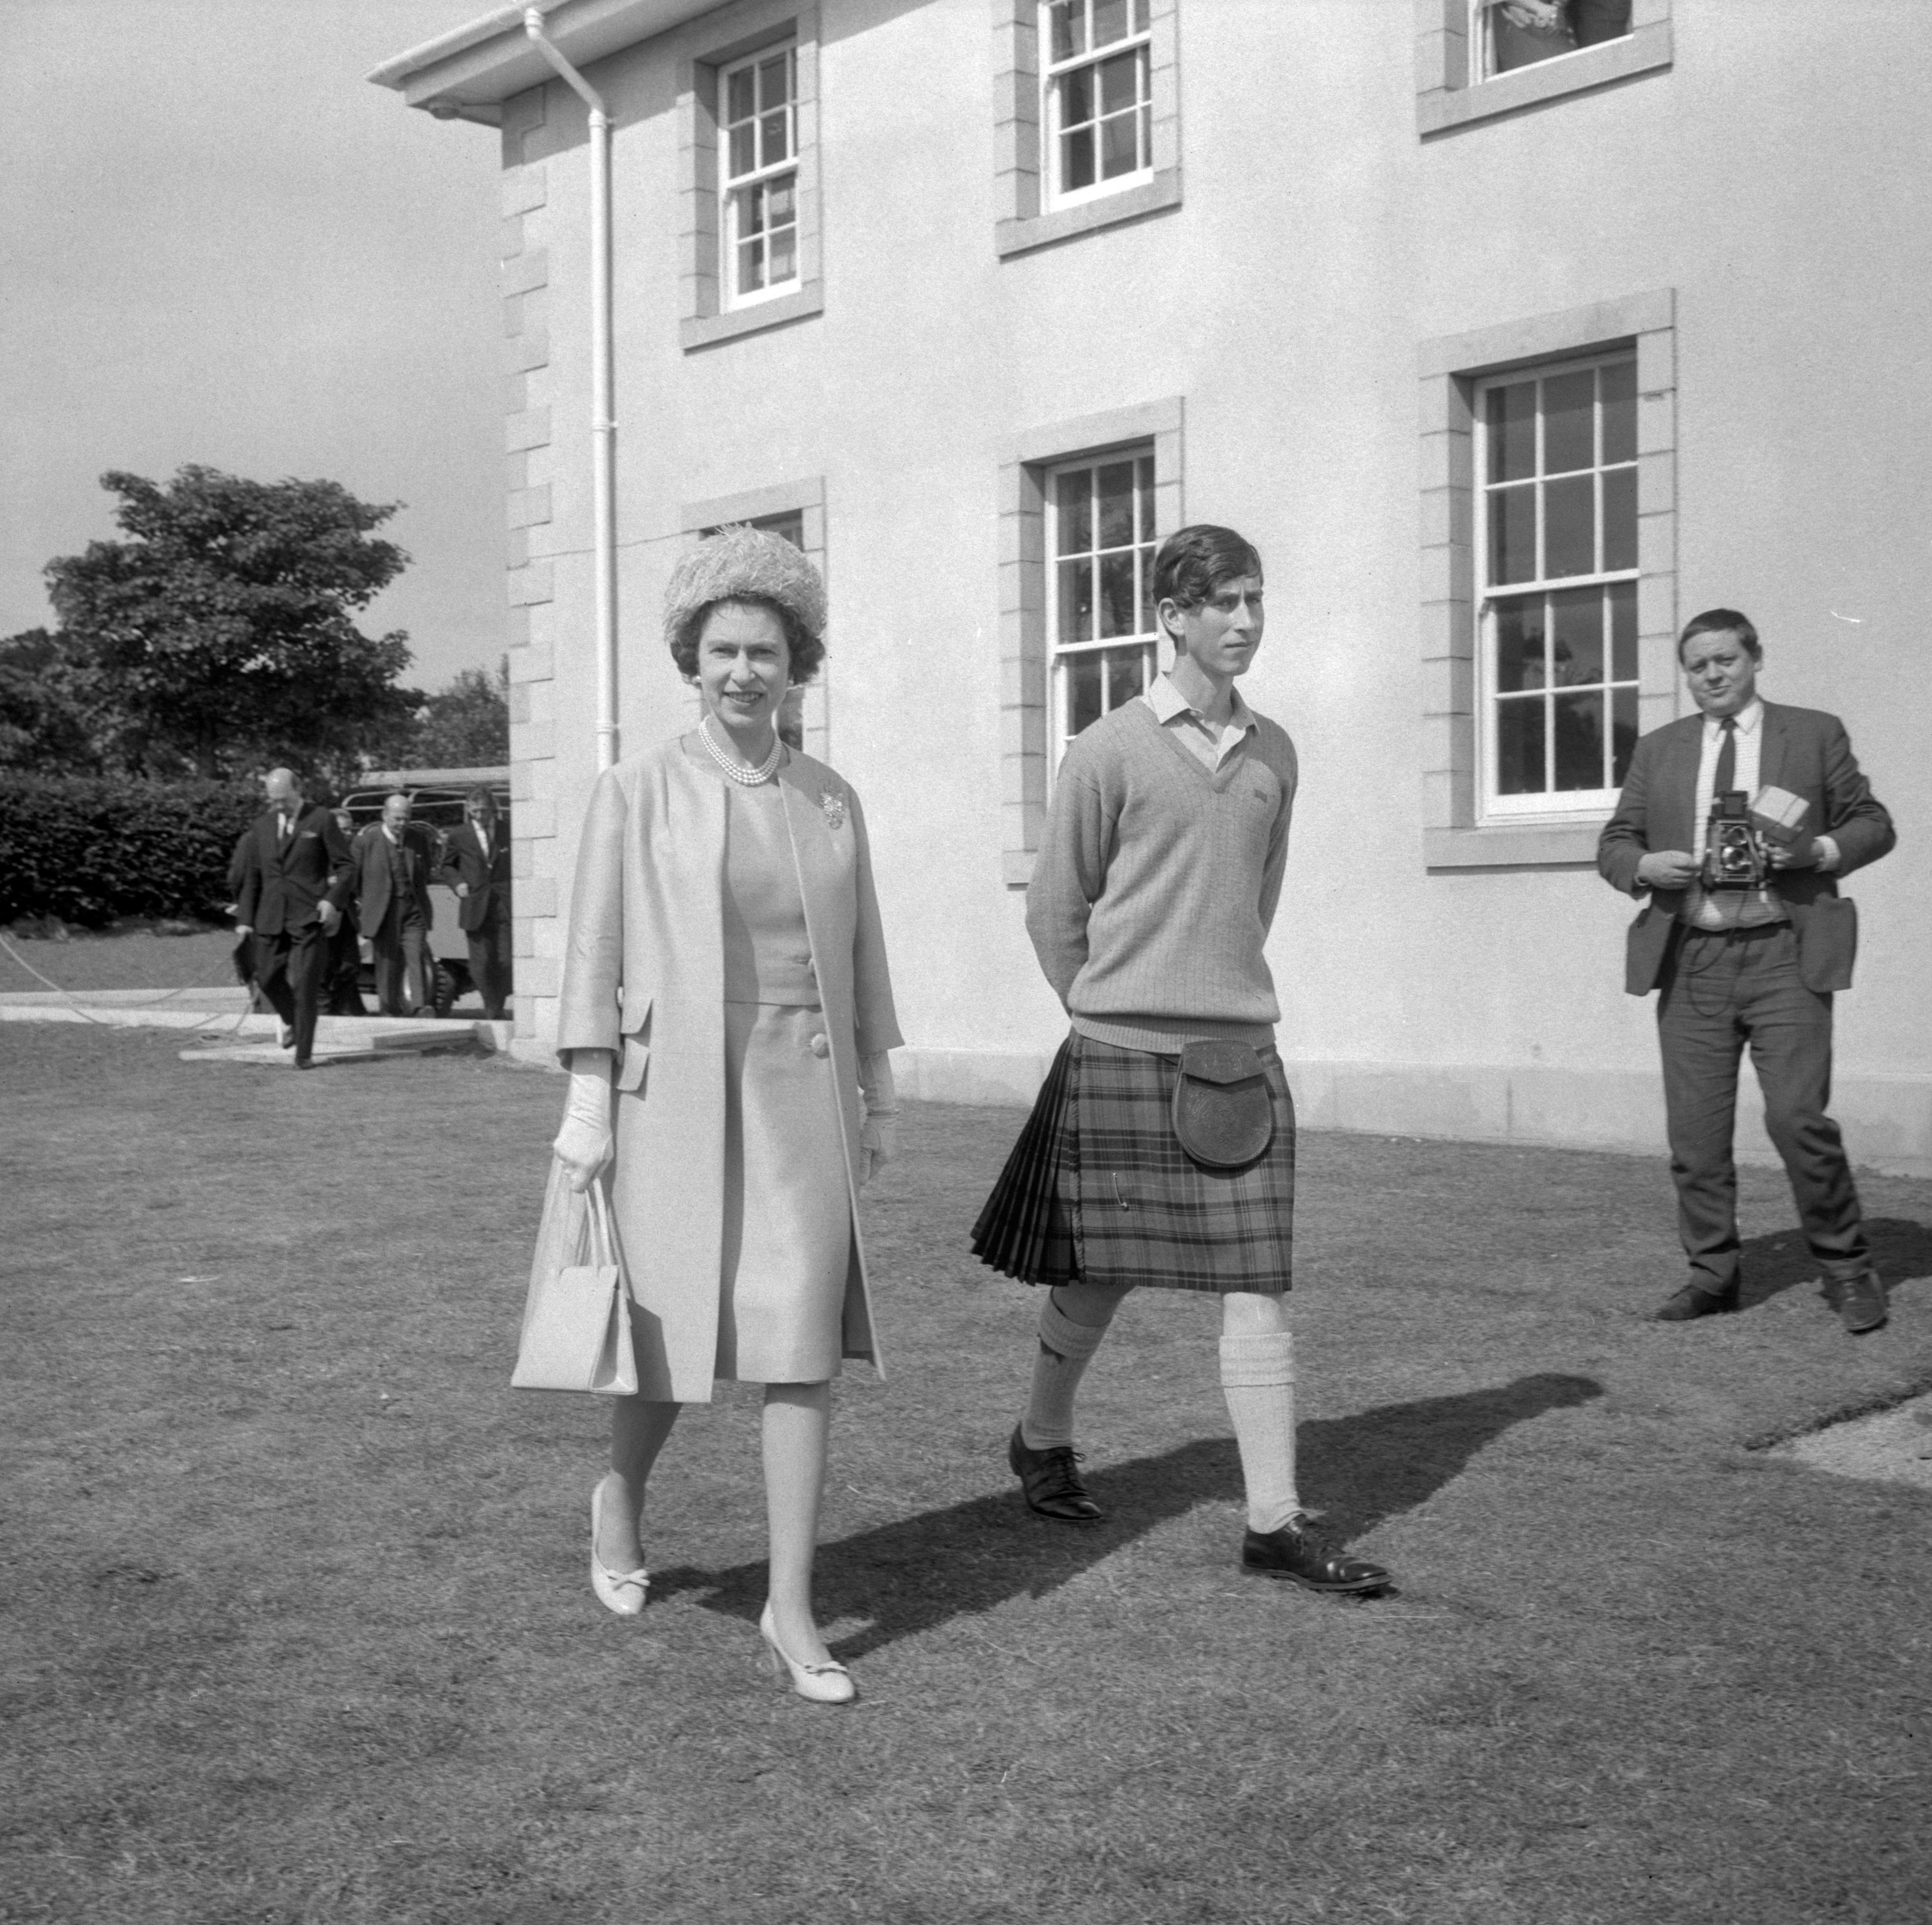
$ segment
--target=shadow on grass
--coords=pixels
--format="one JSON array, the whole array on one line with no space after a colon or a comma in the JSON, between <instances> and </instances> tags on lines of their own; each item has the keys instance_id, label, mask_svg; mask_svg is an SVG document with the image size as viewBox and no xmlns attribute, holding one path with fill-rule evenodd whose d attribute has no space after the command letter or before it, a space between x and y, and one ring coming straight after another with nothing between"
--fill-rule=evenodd
<instances>
[{"instance_id":1,"label":"shadow on grass","mask_svg":"<svg viewBox=\"0 0 1932 1925\"><path fill-rule=\"evenodd\" d=\"M1810 1254L1802 1231L1793 1229L1744 1240L1741 1252L1743 1278L1739 1307L1748 1310L1796 1288L1816 1283L1822 1275L1819 1261ZM1892 1217L1868 1218L1864 1225L1874 1265L1888 1290L1932 1274L1932 1227L1918 1222Z\"/></svg>"},{"instance_id":2,"label":"shadow on grass","mask_svg":"<svg viewBox=\"0 0 1932 1925\"><path fill-rule=\"evenodd\" d=\"M820 1621L868 1618L868 1628L838 1642L836 1654L848 1662L961 1615L982 1613L1013 1597L1048 1594L1154 1528L1206 1504L1240 1502L1242 1480L1233 1440L1217 1437L1090 1473L1088 1487L1110 1515L1106 1525L1078 1529L1037 1519L1025 1510L1016 1487L827 1543L820 1548L815 1591ZM1475 1453L1519 1423L1601 1396L1602 1387L1589 1378L1544 1373L1481 1391L1378 1407L1343 1418L1304 1423L1298 1429L1301 1483L1308 1501L1322 1512L1324 1532L1342 1542L1419 1504L1461 1473ZM765 1599L766 1564L760 1560L712 1573L686 1566L652 1573L653 1600L692 1593L704 1608L754 1623Z\"/></svg>"}]
</instances>

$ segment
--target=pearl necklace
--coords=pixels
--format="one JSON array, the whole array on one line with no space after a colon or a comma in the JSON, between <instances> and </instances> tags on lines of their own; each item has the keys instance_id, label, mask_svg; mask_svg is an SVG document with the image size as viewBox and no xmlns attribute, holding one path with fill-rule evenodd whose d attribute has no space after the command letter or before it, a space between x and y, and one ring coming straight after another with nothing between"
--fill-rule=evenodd
<instances>
[{"instance_id":1,"label":"pearl necklace","mask_svg":"<svg viewBox=\"0 0 1932 1925\"><path fill-rule=\"evenodd\" d=\"M742 763L719 746L710 733L708 715L700 719L699 733L705 748L722 772L734 782L748 787L761 784L772 777L784 752L782 740L775 742L773 751L764 763L754 766Z\"/></svg>"}]
</instances>

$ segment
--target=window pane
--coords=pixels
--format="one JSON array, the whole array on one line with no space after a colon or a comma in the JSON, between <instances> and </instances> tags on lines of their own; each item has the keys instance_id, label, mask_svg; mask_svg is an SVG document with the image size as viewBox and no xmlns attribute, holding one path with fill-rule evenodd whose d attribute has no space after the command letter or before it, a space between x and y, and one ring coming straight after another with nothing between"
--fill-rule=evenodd
<instances>
[{"instance_id":1,"label":"window pane","mask_svg":"<svg viewBox=\"0 0 1932 1925\"><path fill-rule=\"evenodd\" d=\"M1557 686L1580 687L1599 683L1603 678L1603 591L1594 589L1556 592L1550 597L1552 637L1552 679Z\"/></svg>"},{"instance_id":2,"label":"window pane","mask_svg":"<svg viewBox=\"0 0 1932 1925\"><path fill-rule=\"evenodd\" d=\"M1558 473L1588 468L1594 465L1593 409L1595 379L1594 370L1550 377L1544 383L1544 472Z\"/></svg>"},{"instance_id":3,"label":"window pane","mask_svg":"<svg viewBox=\"0 0 1932 1925\"><path fill-rule=\"evenodd\" d=\"M1497 705L1498 744L1498 790L1502 795L1540 793L1546 788L1544 765L1544 705L1541 696L1499 702Z\"/></svg>"},{"instance_id":4,"label":"window pane","mask_svg":"<svg viewBox=\"0 0 1932 1925\"><path fill-rule=\"evenodd\" d=\"M1136 106L1139 99L1138 78L1142 58L1138 52L1130 52L1100 63L1100 70L1101 112L1109 114L1124 112Z\"/></svg>"},{"instance_id":5,"label":"window pane","mask_svg":"<svg viewBox=\"0 0 1932 1925\"><path fill-rule=\"evenodd\" d=\"M1093 10L1093 45L1097 48L1125 37L1129 31L1127 0L1096 0Z\"/></svg>"},{"instance_id":6,"label":"window pane","mask_svg":"<svg viewBox=\"0 0 1932 1925\"><path fill-rule=\"evenodd\" d=\"M1637 567L1637 526L1636 471L1633 466L1606 471L1603 477L1604 511L1604 568L1607 570Z\"/></svg>"},{"instance_id":7,"label":"window pane","mask_svg":"<svg viewBox=\"0 0 1932 1925\"><path fill-rule=\"evenodd\" d=\"M1135 558L1131 550L1103 555L1100 561L1101 634L1107 637L1135 633Z\"/></svg>"},{"instance_id":8,"label":"window pane","mask_svg":"<svg viewBox=\"0 0 1932 1925\"><path fill-rule=\"evenodd\" d=\"M1552 578L1593 572L1594 566L1594 478L1588 474L1546 483L1544 495L1545 576Z\"/></svg>"},{"instance_id":9,"label":"window pane","mask_svg":"<svg viewBox=\"0 0 1932 1925\"><path fill-rule=\"evenodd\" d=\"M754 70L748 67L731 73L727 79L727 120L734 122L749 118L755 111Z\"/></svg>"},{"instance_id":10,"label":"window pane","mask_svg":"<svg viewBox=\"0 0 1932 1925\"><path fill-rule=\"evenodd\" d=\"M761 244L757 239L744 242L737 250L739 262L738 287L741 293L757 291L764 286Z\"/></svg>"},{"instance_id":11,"label":"window pane","mask_svg":"<svg viewBox=\"0 0 1932 1925\"><path fill-rule=\"evenodd\" d=\"M1560 791L1600 789L1605 786L1603 729L1604 697L1600 691L1586 694L1559 694L1556 700L1556 789Z\"/></svg>"},{"instance_id":12,"label":"window pane","mask_svg":"<svg viewBox=\"0 0 1932 1925\"><path fill-rule=\"evenodd\" d=\"M1094 133L1090 127L1066 136L1063 139L1063 190L1071 190L1092 184L1094 180Z\"/></svg>"},{"instance_id":13,"label":"window pane","mask_svg":"<svg viewBox=\"0 0 1932 1925\"><path fill-rule=\"evenodd\" d=\"M761 139L760 165L769 166L781 163L790 156L788 115L783 110L764 115L760 123Z\"/></svg>"},{"instance_id":14,"label":"window pane","mask_svg":"<svg viewBox=\"0 0 1932 1925\"><path fill-rule=\"evenodd\" d=\"M1638 736L1638 692L1634 687L1616 689L1612 694L1612 760L1610 785L1620 787L1625 778Z\"/></svg>"},{"instance_id":15,"label":"window pane","mask_svg":"<svg viewBox=\"0 0 1932 1925\"><path fill-rule=\"evenodd\" d=\"M1057 478L1056 552L1062 556L1082 553L1093 547L1090 499L1090 470L1084 469L1060 474Z\"/></svg>"},{"instance_id":16,"label":"window pane","mask_svg":"<svg viewBox=\"0 0 1932 1925\"><path fill-rule=\"evenodd\" d=\"M1096 490L1099 499L1099 535L1096 546L1103 548L1129 546L1134 539L1132 505L1134 463L1129 461L1104 464L1096 471Z\"/></svg>"},{"instance_id":17,"label":"window pane","mask_svg":"<svg viewBox=\"0 0 1932 1925\"><path fill-rule=\"evenodd\" d=\"M794 201L795 175L789 175L772 179L765 185L765 220L769 226L794 224L796 218Z\"/></svg>"},{"instance_id":18,"label":"window pane","mask_svg":"<svg viewBox=\"0 0 1932 1925\"><path fill-rule=\"evenodd\" d=\"M1634 681L1637 678L1636 620L1636 586L1634 582L1612 585L1607 591L1612 641L1612 679L1620 682Z\"/></svg>"},{"instance_id":19,"label":"window pane","mask_svg":"<svg viewBox=\"0 0 1932 1925\"><path fill-rule=\"evenodd\" d=\"M740 191L735 197L739 209L738 230L741 237L751 237L762 233L765 223L765 191L761 185Z\"/></svg>"},{"instance_id":20,"label":"window pane","mask_svg":"<svg viewBox=\"0 0 1932 1925\"><path fill-rule=\"evenodd\" d=\"M797 271L795 253L796 229L789 225L772 233L769 249L768 277L770 285L777 286L796 278Z\"/></svg>"},{"instance_id":21,"label":"window pane","mask_svg":"<svg viewBox=\"0 0 1932 1925\"><path fill-rule=\"evenodd\" d=\"M1060 82L1061 117L1063 127L1072 127L1082 125L1094 118L1094 68L1086 66L1067 74Z\"/></svg>"},{"instance_id":22,"label":"window pane","mask_svg":"<svg viewBox=\"0 0 1932 1925\"><path fill-rule=\"evenodd\" d=\"M1625 361L1600 368L1603 434L1602 460L1606 464L1636 460L1635 368L1634 361Z\"/></svg>"},{"instance_id":23,"label":"window pane","mask_svg":"<svg viewBox=\"0 0 1932 1925\"><path fill-rule=\"evenodd\" d=\"M760 106L764 109L782 106L789 100L790 91L789 82L790 56L788 52L761 63L758 69Z\"/></svg>"},{"instance_id":24,"label":"window pane","mask_svg":"<svg viewBox=\"0 0 1932 1925\"><path fill-rule=\"evenodd\" d=\"M1490 580L1495 584L1535 578L1534 487L1533 484L1492 491L1489 498L1490 548Z\"/></svg>"},{"instance_id":25,"label":"window pane","mask_svg":"<svg viewBox=\"0 0 1932 1925\"><path fill-rule=\"evenodd\" d=\"M1093 639L1094 632L1091 563L1085 559L1060 563L1058 640L1064 644Z\"/></svg>"},{"instance_id":26,"label":"window pane","mask_svg":"<svg viewBox=\"0 0 1932 1925\"><path fill-rule=\"evenodd\" d=\"M778 535L795 547L802 548L802 514L801 511L791 511L758 519L752 524L760 530Z\"/></svg>"},{"instance_id":27,"label":"window pane","mask_svg":"<svg viewBox=\"0 0 1932 1925\"><path fill-rule=\"evenodd\" d=\"M1154 535L1154 464L1151 457L1142 457L1138 464L1138 481L1139 493L1139 538L1144 542L1153 541Z\"/></svg>"},{"instance_id":28,"label":"window pane","mask_svg":"<svg viewBox=\"0 0 1932 1925\"><path fill-rule=\"evenodd\" d=\"M1108 652L1107 706L1110 712L1143 691L1145 679L1145 650L1138 648Z\"/></svg>"},{"instance_id":29,"label":"window pane","mask_svg":"<svg viewBox=\"0 0 1932 1925\"><path fill-rule=\"evenodd\" d=\"M1135 172L1140 164L1136 141L1138 115L1130 113L1106 120L1100 123L1102 178L1112 179Z\"/></svg>"},{"instance_id":30,"label":"window pane","mask_svg":"<svg viewBox=\"0 0 1932 1925\"><path fill-rule=\"evenodd\" d=\"M1495 612L1496 654L1496 687L1502 693L1541 688L1544 680L1544 613L1541 598L1500 604Z\"/></svg>"},{"instance_id":31,"label":"window pane","mask_svg":"<svg viewBox=\"0 0 1932 1925\"><path fill-rule=\"evenodd\" d=\"M749 123L734 128L730 132L728 166L730 175L735 178L755 170L755 124Z\"/></svg>"},{"instance_id":32,"label":"window pane","mask_svg":"<svg viewBox=\"0 0 1932 1925\"><path fill-rule=\"evenodd\" d=\"M1136 31L1145 31L1148 29L1150 14L1149 9L1150 0L1135 0L1134 10L1134 28Z\"/></svg>"},{"instance_id":33,"label":"window pane","mask_svg":"<svg viewBox=\"0 0 1932 1925\"><path fill-rule=\"evenodd\" d=\"M1534 383L1532 382L1491 389L1488 394L1489 481L1510 481L1527 477L1534 472Z\"/></svg>"},{"instance_id":34,"label":"window pane","mask_svg":"<svg viewBox=\"0 0 1932 1925\"><path fill-rule=\"evenodd\" d=\"M1160 630L1160 626L1152 592L1153 570L1156 550L1150 546L1140 550L1139 582L1140 632Z\"/></svg>"},{"instance_id":35,"label":"window pane","mask_svg":"<svg viewBox=\"0 0 1932 1925\"><path fill-rule=\"evenodd\" d=\"M1066 658L1064 670L1068 682L1068 733L1077 735L1103 713L1102 673L1104 657L1096 652Z\"/></svg>"},{"instance_id":36,"label":"window pane","mask_svg":"<svg viewBox=\"0 0 1932 1925\"><path fill-rule=\"evenodd\" d=\"M1085 0L1054 0L1051 7L1052 57L1056 62L1084 51L1087 44L1085 35Z\"/></svg>"}]
</instances>

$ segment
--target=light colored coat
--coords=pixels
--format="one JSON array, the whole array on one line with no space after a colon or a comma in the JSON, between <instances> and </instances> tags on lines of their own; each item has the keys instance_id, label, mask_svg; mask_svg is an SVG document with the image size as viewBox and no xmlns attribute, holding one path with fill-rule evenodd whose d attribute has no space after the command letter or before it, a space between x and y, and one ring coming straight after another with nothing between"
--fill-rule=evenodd
<instances>
[{"instance_id":1,"label":"light colored coat","mask_svg":"<svg viewBox=\"0 0 1932 1925\"><path fill-rule=\"evenodd\" d=\"M642 1396L663 1401L710 1401L716 1354L726 1180L723 904L728 797L713 768L697 763L676 739L626 760L599 778L590 804L578 855L559 1015L558 1052L597 1048L619 1053L612 1190L614 1215L634 1301ZM900 1044L862 817L850 787L828 766L794 750L778 775L789 823L836 1087L854 1239L842 1315L842 1354L880 1363L856 1207L860 1167L859 1060Z\"/></svg>"}]
</instances>

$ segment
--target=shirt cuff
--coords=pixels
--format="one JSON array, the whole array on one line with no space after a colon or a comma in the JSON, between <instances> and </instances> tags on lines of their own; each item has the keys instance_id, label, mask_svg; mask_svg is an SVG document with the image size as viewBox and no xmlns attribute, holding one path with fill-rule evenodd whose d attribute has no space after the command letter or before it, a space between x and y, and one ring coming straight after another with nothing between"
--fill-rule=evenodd
<instances>
[{"instance_id":1,"label":"shirt cuff","mask_svg":"<svg viewBox=\"0 0 1932 1925\"><path fill-rule=\"evenodd\" d=\"M1817 852L1817 860L1814 866L1822 873L1837 872L1840 865L1841 856L1838 845L1833 836L1826 834L1814 837L1814 846Z\"/></svg>"}]
</instances>

